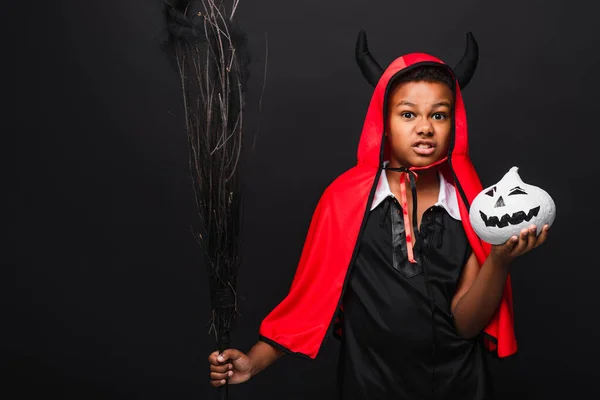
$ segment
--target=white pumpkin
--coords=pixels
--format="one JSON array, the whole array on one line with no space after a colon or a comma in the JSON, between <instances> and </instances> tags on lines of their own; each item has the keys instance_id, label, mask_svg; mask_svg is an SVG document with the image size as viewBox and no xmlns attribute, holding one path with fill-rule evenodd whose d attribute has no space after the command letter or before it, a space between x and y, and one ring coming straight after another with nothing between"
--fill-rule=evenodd
<instances>
[{"instance_id":1,"label":"white pumpkin","mask_svg":"<svg viewBox=\"0 0 600 400\"><path fill-rule=\"evenodd\" d=\"M533 224L537 226L538 235L545 224L551 225L554 221L556 212L555 203L547 192L538 187L526 184L522 181L518 172L518 167L512 167L498 183L487 188L477 195L471 204L469 216L472 227L478 236L484 241L493 245L503 244L512 236L518 236L521 230Z\"/></svg>"}]
</instances>

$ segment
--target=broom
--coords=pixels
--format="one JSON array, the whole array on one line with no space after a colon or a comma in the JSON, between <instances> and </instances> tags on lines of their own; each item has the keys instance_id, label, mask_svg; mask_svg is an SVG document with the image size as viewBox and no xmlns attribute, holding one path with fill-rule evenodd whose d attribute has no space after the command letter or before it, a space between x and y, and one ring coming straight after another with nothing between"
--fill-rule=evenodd
<instances>
[{"instance_id":1,"label":"broom","mask_svg":"<svg viewBox=\"0 0 600 400\"><path fill-rule=\"evenodd\" d=\"M168 37L164 47L179 75L183 97L185 125L189 147L189 167L200 224L198 232L192 232L199 245L208 274L212 314L210 320L209 334L214 333L220 352L230 347L230 332L237 313L236 283L241 256L241 209L242 191L240 165L242 150L245 85L248 75L247 67L249 62L245 36L232 22L239 0L224 1L210 0L187 1L165 0L165 14ZM219 387L219 398L228 398L228 385Z\"/></svg>"}]
</instances>

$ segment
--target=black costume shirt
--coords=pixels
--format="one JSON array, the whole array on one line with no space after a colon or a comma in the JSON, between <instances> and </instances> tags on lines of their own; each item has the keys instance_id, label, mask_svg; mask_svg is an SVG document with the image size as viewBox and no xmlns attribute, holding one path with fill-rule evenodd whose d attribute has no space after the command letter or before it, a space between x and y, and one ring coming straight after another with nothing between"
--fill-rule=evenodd
<instances>
[{"instance_id":1,"label":"black costume shirt","mask_svg":"<svg viewBox=\"0 0 600 400\"><path fill-rule=\"evenodd\" d=\"M479 338L467 340L458 336L451 311L451 301L456 291L461 271L472 251L460 221L452 217L439 202L424 212L414 249L415 264L410 263L407 258L402 211L399 202L392 196L384 199L370 212L343 300L343 333L338 372L340 396L342 400L380 400L384 399L411 400L472 400L491 399L491 390L483 346ZM380 179L378 194L389 189L384 170ZM440 192L453 187L444 181L440 185Z\"/></svg>"}]
</instances>

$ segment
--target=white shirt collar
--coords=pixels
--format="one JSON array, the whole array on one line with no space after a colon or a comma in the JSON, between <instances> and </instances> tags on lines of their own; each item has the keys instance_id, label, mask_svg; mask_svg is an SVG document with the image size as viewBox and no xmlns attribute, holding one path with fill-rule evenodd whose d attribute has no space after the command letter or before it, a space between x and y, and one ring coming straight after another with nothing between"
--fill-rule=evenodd
<instances>
[{"instance_id":1,"label":"white shirt collar","mask_svg":"<svg viewBox=\"0 0 600 400\"><path fill-rule=\"evenodd\" d=\"M457 198L456 191L453 185L446 180L441 172L438 172L439 176L440 184L438 198L438 202L433 206L440 206L444 208L453 219L457 220L461 220ZM371 211L377 207L382 201L388 197L395 197L390 188L385 168L381 173L381 174L371 207ZM388 162L387 161L383 164L386 166Z\"/></svg>"}]
</instances>

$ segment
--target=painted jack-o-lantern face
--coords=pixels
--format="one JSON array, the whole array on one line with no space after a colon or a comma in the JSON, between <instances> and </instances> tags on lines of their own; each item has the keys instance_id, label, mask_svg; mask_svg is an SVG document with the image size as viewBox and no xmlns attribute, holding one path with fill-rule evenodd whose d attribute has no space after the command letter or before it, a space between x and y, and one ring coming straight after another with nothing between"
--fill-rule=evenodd
<instances>
[{"instance_id":1,"label":"painted jack-o-lantern face","mask_svg":"<svg viewBox=\"0 0 600 400\"><path fill-rule=\"evenodd\" d=\"M555 204L549 194L540 188L526 184L520 178L517 167L512 167L498 183L485 189L473 200L470 210L470 219L472 227L481 239L493 245L503 244L512 236L518 236L521 230L532 224L536 225L538 235L545 224L551 225L555 218Z\"/></svg>"}]
</instances>

